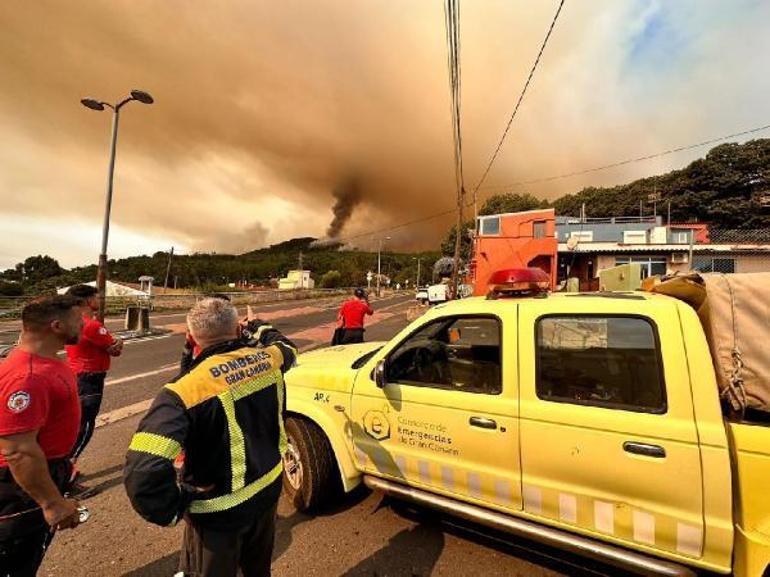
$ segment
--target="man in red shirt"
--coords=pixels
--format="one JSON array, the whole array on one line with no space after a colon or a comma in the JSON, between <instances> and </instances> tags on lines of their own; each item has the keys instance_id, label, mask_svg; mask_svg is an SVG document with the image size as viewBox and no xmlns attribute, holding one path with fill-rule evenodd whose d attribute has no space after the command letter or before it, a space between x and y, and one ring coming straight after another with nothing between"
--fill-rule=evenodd
<instances>
[{"instance_id":1,"label":"man in red shirt","mask_svg":"<svg viewBox=\"0 0 770 577\"><path fill-rule=\"evenodd\" d=\"M92 437L102 400L106 376L111 364L111 358L122 353L123 341L112 336L100 321L93 316L98 309L98 289L88 285L76 285L67 290L67 294L79 300L84 323L78 343L66 347L69 366L76 375L81 407L81 420L79 434L73 450L72 458L74 464L86 447Z\"/></svg>"},{"instance_id":2,"label":"man in red shirt","mask_svg":"<svg viewBox=\"0 0 770 577\"><path fill-rule=\"evenodd\" d=\"M364 341L364 320L366 315L372 316L374 312L368 301L368 296L363 289L357 288L354 292L354 296L350 299L342 304L339 312L338 319L343 329L343 334L339 344L360 343Z\"/></svg>"},{"instance_id":3,"label":"man in red shirt","mask_svg":"<svg viewBox=\"0 0 770 577\"><path fill-rule=\"evenodd\" d=\"M25 306L22 312L23 328L19 345L0 366L0 574L4 577L30 577L35 575L55 530L75 527L78 523L78 502L62 496L68 490L71 468L69 457L77 435L80 419L80 409L75 378L71 370L56 355L63 345L76 343L83 325L77 300L66 295L39 299Z\"/></svg>"}]
</instances>

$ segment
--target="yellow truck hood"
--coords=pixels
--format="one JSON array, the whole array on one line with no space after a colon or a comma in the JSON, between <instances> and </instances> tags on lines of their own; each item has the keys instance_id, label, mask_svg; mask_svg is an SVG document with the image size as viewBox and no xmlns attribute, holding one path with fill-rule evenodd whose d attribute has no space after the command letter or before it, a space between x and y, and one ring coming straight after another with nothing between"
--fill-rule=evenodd
<instances>
[{"instance_id":1,"label":"yellow truck hood","mask_svg":"<svg viewBox=\"0 0 770 577\"><path fill-rule=\"evenodd\" d=\"M354 362L365 355L382 347L385 342L368 342L366 343L335 346L311 351L298 356L296 366L286 373L286 383L289 388L296 386L309 387L326 390L346 391L350 389L358 369L353 367Z\"/></svg>"}]
</instances>

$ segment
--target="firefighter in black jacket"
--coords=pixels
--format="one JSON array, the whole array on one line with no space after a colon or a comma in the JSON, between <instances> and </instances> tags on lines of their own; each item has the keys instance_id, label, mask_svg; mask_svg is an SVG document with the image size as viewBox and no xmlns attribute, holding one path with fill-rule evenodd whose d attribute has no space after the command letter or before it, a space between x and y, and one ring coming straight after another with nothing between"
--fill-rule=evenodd
<instances>
[{"instance_id":1,"label":"firefighter in black jacket","mask_svg":"<svg viewBox=\"0 0 770 577\"><path fill-rule=\"evenodd\" d=\"M208 298L197 303L187 316L188 329L201 349L188 372L164 387L141 422L130 444L125 467L125 486L133 507L143 518L158 525L173 526L183 517L187 522L180 562L180 571L187 575L207 577L235 577L239 568L245 577L269 575L275 528L276 508L281 489L282 457L287 449L283 422L284 398L283 374L294 364L296 350L292 343L271 326L255 321L248 323L253 340L244 339L238 321L236 309L224 299ZM173 462L183 450L186 454L182 482L178 484Z\"/></svg>"}]
</instances>

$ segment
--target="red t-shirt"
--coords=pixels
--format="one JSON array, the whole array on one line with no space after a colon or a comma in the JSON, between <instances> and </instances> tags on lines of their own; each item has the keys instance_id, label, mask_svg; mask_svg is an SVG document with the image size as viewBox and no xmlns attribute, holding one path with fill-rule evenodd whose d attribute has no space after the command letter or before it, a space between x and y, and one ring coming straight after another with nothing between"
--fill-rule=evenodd
<instances>
[{"instance_id":1,"label":"red t-shirt","mask_svg":"<svg viewBox=\"0 0 770 577\"><path fill-rule=\"evenodd\" d=\"M15 349L0 366L0 436L6 436L38 430L38 443L49 460L69 456L77 437L80 421L80 407L75 376L72 371L63 361L52 359ZM5 458L0 454L0 467L7 466Z\"/></svg>"},{"instance_id":2,"label":"red t-shirt","mask_svg":"<svg viewBox=\"0 0 770 577\"><path fill-rule=\"evenodd\" d=\"M339 310L344 323L344 328L351 329L364 328L364 319L365 315L372 315L374 311L368 303L357 298L346 301Z\"/></svg>"},{"instance_id":3,"label":"red t-shirt","mask_svg":"<svg viewBox=\"0 0 770 577\"><path fill-rule=\"evenodd\" d=\"M65 347L70 368L77 374L85 372L105 372L109 370L111 362L111 356L106 350L115 342L114 338L99 320L84 315L84 326L78 344Z\"/></svg>"}]
</instances>

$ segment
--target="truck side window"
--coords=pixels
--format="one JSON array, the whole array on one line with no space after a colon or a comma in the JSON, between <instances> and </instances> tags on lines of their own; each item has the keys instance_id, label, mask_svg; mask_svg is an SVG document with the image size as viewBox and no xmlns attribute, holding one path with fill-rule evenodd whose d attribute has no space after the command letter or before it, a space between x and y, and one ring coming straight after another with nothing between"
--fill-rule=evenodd
<instances>
[{"instance_id":1,"label":"truck side window","mask_svg":"<svg viewBox=\"0 0 770 577\"><path fill-rule=\"evenodd\" d=\"M394 383L486 394L498 394L502 391L500 337L500 321L491 317L450 317L432 321L402 342L390 355L387 362L387 381Z\"/></svg>"},{"instance_id":2,"label":"truck side window","mask_svg":"<svg viewBox=\"0 0 770 577\"><path fill-rule=\"evenodd\" d=\"M585 315L549 316L539 319L536 326L536 394L542 400L590 405L640 412L666 413L666 397L658 339L654 325L648 320L636 317Z\"/></svg>"}]
</instances>

